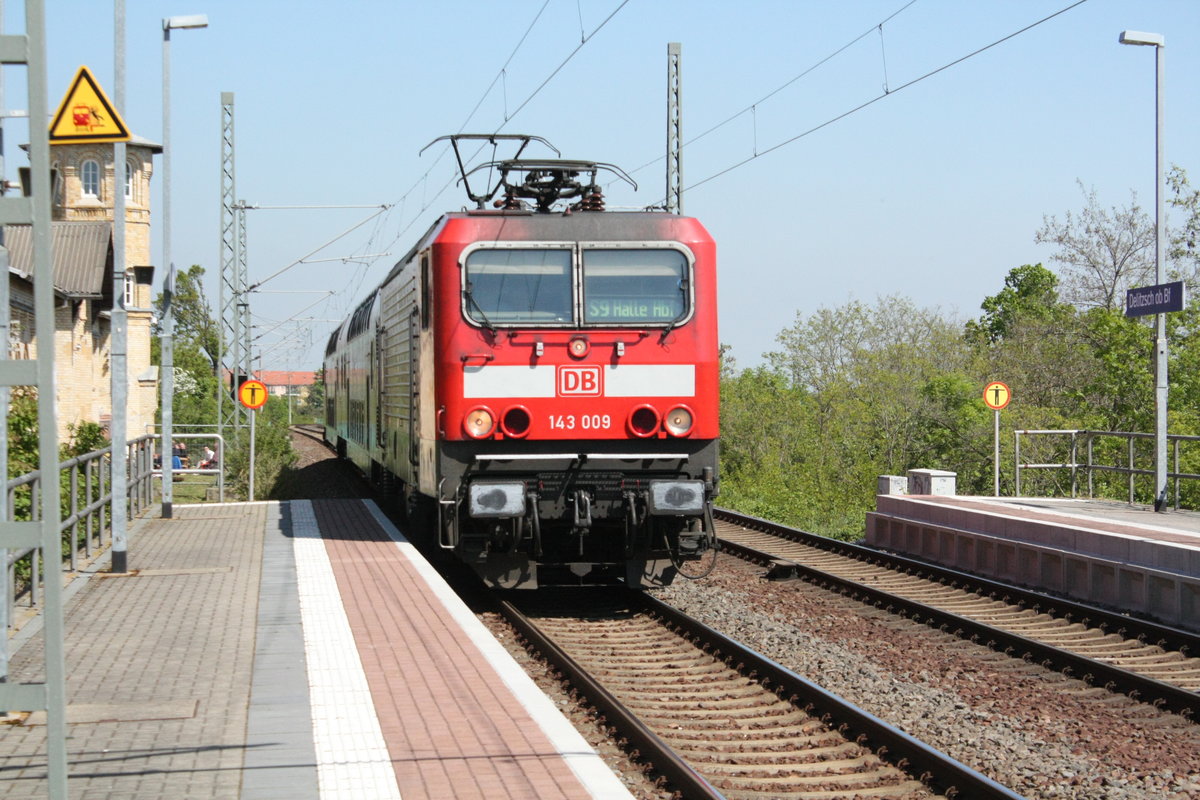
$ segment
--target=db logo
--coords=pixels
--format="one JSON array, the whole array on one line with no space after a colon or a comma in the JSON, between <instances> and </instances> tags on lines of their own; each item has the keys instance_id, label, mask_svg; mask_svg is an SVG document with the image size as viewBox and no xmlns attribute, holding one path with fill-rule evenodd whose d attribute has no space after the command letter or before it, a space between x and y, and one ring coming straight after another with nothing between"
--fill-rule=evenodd
<instances>
[{"instance_id":1,"label":"db logo","mask_svg":"<svg viewBox=\"0 0 1200 800\"><path fill-rule=\"evenodd\" d=\"M601 379L601 368L597 366L559 366L558 371L558 396L600 396L602 392Z\"/></svg>"}]
</instances>

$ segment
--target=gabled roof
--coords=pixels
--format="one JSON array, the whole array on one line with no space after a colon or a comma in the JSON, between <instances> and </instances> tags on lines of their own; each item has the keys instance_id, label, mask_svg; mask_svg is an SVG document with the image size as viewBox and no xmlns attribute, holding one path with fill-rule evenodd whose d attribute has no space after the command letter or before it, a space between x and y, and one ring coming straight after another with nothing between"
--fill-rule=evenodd
<instances>
[{"instance_id":1,"label":"gabled roof","mask_svg":"<svg viewBox=\"0 0 1200 800\"><path fill-rule=\"evenodd\" d=\"M105 280L111 262L112 244L111 224L104 221L54 221L52 225L53 269L55 289L70 298L98 298L104 296ZM4 225L4 242L9 251L10 266L26 279L33 277L31 227L26 224Z\"/></svg>"},{"instance_id":2,"label":"gabled roof","mask_svg":"<svg viewBox=\"0 0 1200 800\"><path fill-rule=\"evenodd\" d=\"M312 386L315 382L315 373L311 371L258 370L255 374L256 378L268 386Z\"/></svg>"}]
</instances>

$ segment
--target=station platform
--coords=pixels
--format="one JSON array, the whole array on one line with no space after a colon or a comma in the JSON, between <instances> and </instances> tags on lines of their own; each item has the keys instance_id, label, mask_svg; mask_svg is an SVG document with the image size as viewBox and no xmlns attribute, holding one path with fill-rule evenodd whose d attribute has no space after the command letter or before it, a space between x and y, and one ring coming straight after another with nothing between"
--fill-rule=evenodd
<instances>
[{"instance_id":1,"label":"station platform","mask_svg":"<svg viewBox=\"0 0 1200 800\"><path fill-rule=\"evenodd\" d=\"M877 497L877 510L867 514L866 543L959 570L1145 616L1175 627L1200 631L1200 514L1186 511L1154 512L1152 508L1102 500L882 494Z\"/></svg>"},{"instance_id":2,"label":"station platform","mask_svg":"<svg viewBox=\"0 0 1200 800\"><path fill-rule=\"evenodd\" d=\"M625 786L521 668L372 502L357 499L175 506L173 518L140 521L130 533L129 574L111 575L101 563L69 585L65 606L69 791L71 798L241 798L245 800L325 800L329 798L629 798ZM46 798L46 718L43 712L0 728L0 798ZM39 680L41 637L35 620L14 636L10 675L12 681Z\"/></svg>"}]
</instances>

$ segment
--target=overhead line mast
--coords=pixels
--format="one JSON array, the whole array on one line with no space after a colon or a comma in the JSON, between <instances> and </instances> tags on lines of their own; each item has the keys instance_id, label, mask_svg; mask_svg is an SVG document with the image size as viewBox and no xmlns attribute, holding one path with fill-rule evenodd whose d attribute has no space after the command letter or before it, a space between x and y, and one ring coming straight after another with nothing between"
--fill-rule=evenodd
<instances>
[{"instance_id":1,"label":"overhead line mast","mask_svg":"<svg viewBox=\"0 0 1200 800\"><path fill-rule=\"evenodd\" d=\"M681 43L668 43L667 118L667 160L666 183L666 208L669 213L683 214L682 158L681 81Z\"/></svg>"},{"instance_id":2,"label":"overhead line mast","mask_svg":"<svg viewBox=\"0 0 1200 800\"><path fill-rule=\"evenodd\" d=\"M246 287L246 278L243 268L244 262L239 256L240 235L239 230L240 214L235 214L236 186L234 140L234 93L222 91L221 210L221 236L219 294L220 315L218 372L228 369L236 387L237 376L243 373L243 366L247 360L242 353L242 316L239 309ZM245 411L231 396L226 398L223 386L218 392L217 402L218 418L218 434L224 437L226 426L239 431L243 423ZM225 376L218 374L218 382L222 384Z\"/></svg>"}]
</instances>

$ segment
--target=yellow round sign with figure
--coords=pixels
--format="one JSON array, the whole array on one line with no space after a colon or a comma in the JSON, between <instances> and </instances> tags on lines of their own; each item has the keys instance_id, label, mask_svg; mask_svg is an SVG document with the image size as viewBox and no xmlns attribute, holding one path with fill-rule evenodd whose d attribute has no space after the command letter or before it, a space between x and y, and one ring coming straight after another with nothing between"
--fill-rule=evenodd
<instances>
[{"instance_id":1,"label":"yellow round sign with figure","mask_svg":"<svg viewBox=\"0 0 1200 800\"><path fill-rule=\"evenodd\" d=\"M268 392L266 386L260 381L251 379L246 381L239 386L238 393L238 397L243 406L249 409L256 410L262 407L266 402L268 398Z\"/></svg>"},{"instance_id":2,"label":"yellow round sign with figure","mask_svg":"<svg viewBox=\"0 0 1200 800\"><path fill-rule=\"evenodd\" d=\"M1009 388L1005 383L997 381L993 381L986 386L983 394L983 398L986 405L995 410L1000 410L1006 407L1009 403L1011 399L1011 392Z\"/></svg>"}]
</instances>

